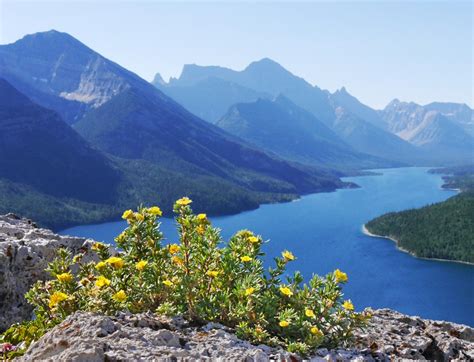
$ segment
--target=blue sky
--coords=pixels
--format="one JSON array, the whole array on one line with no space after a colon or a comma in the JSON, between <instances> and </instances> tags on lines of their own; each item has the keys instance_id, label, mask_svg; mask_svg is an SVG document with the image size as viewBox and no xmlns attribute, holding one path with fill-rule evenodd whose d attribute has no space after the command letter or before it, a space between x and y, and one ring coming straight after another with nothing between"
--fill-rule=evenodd
<instances>
[{"instance_id":1,"label":"blue sky","mask_svg":"<svg viewBox=\"0 0 474 362\"><path fill-rule=\"evenodd\" d=\"M183 64L220 65L240 70L252 61L267 57L274 59L292 72L321 87L333 91L343 86L365 103L380 109L394 98L413 101L423 104L433 101L456 101L473 105L473 5L471 1L403 1L399 2L371 1L328 2L314 1L297 3L276 1L242 2L123 1L42 1L0 0L0 44L10 43L29 33L54 29L70 33L95 50L149 80L159 71L165 79L179 76Z\"/></svg>"}]
</instances>

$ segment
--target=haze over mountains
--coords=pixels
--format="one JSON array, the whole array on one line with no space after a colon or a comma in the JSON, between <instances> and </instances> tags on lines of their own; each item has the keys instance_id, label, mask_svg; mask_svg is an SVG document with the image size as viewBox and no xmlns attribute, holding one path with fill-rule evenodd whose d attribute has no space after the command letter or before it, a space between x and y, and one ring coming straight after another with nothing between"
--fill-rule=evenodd
<instances>
[{"instance_id":1,"label":"haze over mountains","mask_svg":"<svg viewBox=\"0 0 474 362\"><path fill-rule=\"evenodd\" d=\"M170 205L177 198L187 194L195 200L195 206L211 213L231 213L257 207L260 203L289 200L305 193L334 190L347 185L338 178L362 169L408 165L466 162L472 155L473 110L464 105L441 103L422 106L393 101L384 111L376 111L358 101L343 88L332 94L308 83L268 58L255 62L242 71L216 67L185 66L181 77L166 84L158 74L152 84L99 54L66 33L50 31L26 36L14 43L0 46L0 151L0 212L16 211L45 223L54 219L59 227L73 223L98 221L119 216L119 211L143 203Z\"/></svg>"},{"instance_id":2,"label":"haze over mountains","mask_svg":"<svg viewBox=\"0 0 474 362\"><path fill-rule=\"evenodd\" d=\"M258 98L272 99L281 94L298 106L310 112L332 130L347 144L353 147L356 151L385 159L389 161L412 165L431 165L447 163L460 163L472 161L474 150L473 132L474 128L473 112L466 104L446 103L434 103L424 106L403 103L400 107L394 107L395 101L391 103L383 110L375 110L362 103L347 91L344 87L333 93L311 85L303 79L292 74L277 63L269 59L263 59L252 63L242 71L213 66L184 65L182 75L177 79L172 78L169 83L164 83L159 74L154 85L177 100L191 111L199 114L211 123L228 124L218 119L228 117L227 110L237 103L255 103ZM427 112L434 112L446 118L449 122L431 121L422 121ZM292 126L292 120L286 120L287 132ZM245 136L250 140L264 135ZM219 116L223 109L228 109ZM415 133L421 136L415 137Z\"/></svg>"},{"instance_id":3,"label":"haze over mountains","mask_svg":"<svg viewBox=\"0 0 474 362\"><path fill-rule=\"evenodd\" d=\"M54 128L58 139L67 139L68 134L74 134L84 149L90 150L106 163L114 164L122 182L108 184L116 196L111 202L103 203L97 198L93 207L100 210L98 218L117 214L119 208L135 206L140 203L158 202L170 206L173 200L186 194L194 198L196 205L216 213L229 213L256 207L263 202L288 200L302 193L334 189L343 185L334 172L291 163L266 153L198 118L143 79L103 57L69 35L55 31L29 35L13 44L0 46L0 77L10 84L11 97L29 98L40 106L54 110L65 122L63 126L46 125L45 128ZM75 194L66 183L61 183L63 175L61 168L55 168L53 158L51 174L40 168L38 172L44 172L47 178L56 178L62 195L81 202L88 201L84 194ZM59 197L43 185L35 184L35 173L19 180L6 174L1 181L19 183L26 187L33 187L37 197ZM6 140L17 130L8 125L16 118L6 113L0 132ZM87 173L92 164L71 161L70 165L79 169L78 173ZM76 180L94 189L97 184L77 175ZM29 122L17 123L26 134ZM71 124L83 138L70 128L66 123ZM87 207L81 203L81 216ZM25 164L18 162L15 167L22 168ZM6 197L3 206L12 201ZM105 212L107 204L113 211ZM37 151L42 153L42 146L38 145ZM38 130L37 137L44 137ZM57 123L61 118L55 115ZM42 222L43 217L35 215ZM64 201L53 199L57 203ZM66 223L73 220L62 220Z\"/></svg>"},{"instance_id":4,"label":"haze over mountains","mask_svg":"<svg viewBox=\"0 0 474 362\"><path fill-rule=\"evenodd\" d=\"M346 143L333 131L311 113L297 106L285 96L281 95L272 100L262 99L249 103L239 103L230 107L228 112L215 124L228 132L234 134L282 157L292 160L321 167L329 167L350 168L356 165L365 165L365 168L374 168L388 165L388 161L355 151L351 146Z\"/></svg>"}]
</instances>

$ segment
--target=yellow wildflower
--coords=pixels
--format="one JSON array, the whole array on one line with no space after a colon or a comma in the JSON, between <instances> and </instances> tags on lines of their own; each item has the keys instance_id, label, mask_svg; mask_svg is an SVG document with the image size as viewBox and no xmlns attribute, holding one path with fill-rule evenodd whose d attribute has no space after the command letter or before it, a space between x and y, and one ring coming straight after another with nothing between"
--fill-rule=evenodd
<instances>
[{"instance_id":1,"label":"yellow wildflower","mask_svg":"<svg viewBox=\"0 0 474 362\"><path fill-rule=\"evenodd\" d=\"M315 326L313 326L310 330L311 334L321 336L323 336L323 333Z\"/></svg>"},{"instance_id":2,"label":"yellow wildflower","mask_svg":"<svg viewBox=\"0 0 474 362\"><path fill-rule=\"evenodd\" d=\"M95 284L98 288L101 288L105 286L109 286L111 282L110 280L103 276L99 276L96 281Z\"/></svg>"},{"instance_id":3,"label":"yellow wildflower","mask_svg":"<svg viewBox=\"0 0 474 362\"><path fill-rule=\"evenodd\" d=\"M184 263L183 259L177 256L173 256L172 259L171 259L174 264L179 265L183 265Z\"/></svg>"},{"instance_id":4,"label":"yellow wildflower","mask_svg":"<svg viewBox=\"0 0 474 362\"><path fill-rule=\"evenodd\" d=\"M148 261L142 260L138 262L137 262L135 266L138 271L143 271L146 266L148 263Z\"/></svg>"},{"instance_id":5,"label":"yellow wildflower","mask_svg":"<svg viewBox=\"0 0 474 362\"><path fill-rule=\"evenodd\" d=\"M73 279L73 277L71 273L64 273L56 275L57 279L61 282L71 282Z\"/></svg>"},{"instance_id":6,"label":"yellow wildflower","mask_svg":"<svg viewBox=\"0 0 474 362\"><path fill-rule=\"evenodd\" d=\"M213 270L211 270L206 273L206 274L211 277L217 277L219 273L220 272Z\"/></svg>"},{"instance_id":7,"label":"yellow wildflower","mask_svg":"<svg viewBox=\"0 0 474 362\"><path fill-rule=\"evenodd\" d=\"M119 234L115 239L115 240L119 242L123 241L123 240L126 236L125 232L123 232Z\"/></svg>"},{"instance_id":8,"label":"yellow wildflower","mask_svg":"<svg viewBox=\"0 0 474 362\"><path fill-rule=\"evenodd\" d=\"M145 218L143 214L137 212L137 213L134 214L135 219L140 222L144 220L144 218Z\"/></svg>"},{"instance_id":9,"label":"yellow wildflower","mask_svg":"<svg viewBox=\"0 0 474 362\"><path fill-rule=\"evenodd\" d=\"M177 244L170 244L168 247L170 254L175 254L180 251L180 246Z\"/></svg>"},{"instance_id":10,"label":"yellow wildflower","mask_svg":"<svg viewBox=\"0 0 474 362\"><path fill-rule=\"evenodd\" d=\"M186 206L192 203L192 200L187 197L184 197L176 201L176 204L180 206Z\"/></svg>"},{"instance_id":11,"label":"yellow wildflower","mask_svg":"<svg viewBox=\"0 0 474 362\"><path fill-rule=\"evenodd\" d=\"M153 215L160 216L162 216L162 212L160 208L156 206L154 206L149 208L148 207L148 212Z\"/></svg>"},{"instance_id":12,"label":"yellow wildflower","mask_svg":"<svg viewBox=\"0 0 474 362\"><path fill-rule=\"evenodd\" d=\"M281 293L286 296L290 297L294 294L293 293L290 288L282 286L279 288Z\"/></svg>"},{"instance_id":13,"label":"yellow wildflower","mask_svg":"<svg viewBox=\"0 0 474 362\"><path fill-rule=\"evenodd\" d=\"M284 327L282 328L288 327L290 323L288 321L284 320L283 320L279 322L280 327Z\"/></svg>"},{"instance_id":14,"label":"yellow wildflower","mask_svg":"<svg viewBox=\"0 0 474 362\"><path fill-rule=\"evenodd\" d=\"M129 220L133 218L134 213L131 209L127 210L122 214L122 218L126 220Z\"/></svg>"},{"instance_id":15,"label":"yellow wildflower","mask_svg":"<svg viewBox=\"0 0 474 362\"><path fill-rule=\"evenodd\" d=\"M252 261L252 258L246 255L244 256L243 256L240 258L242 262L248 262Z\"/></svg>"},{"instance_id":16,"label":"yellow wildflower","mask_svg":"<svg viewBox=\"0 0 474 362\"><path fill-rule=\"evenodd\" d=\"M95 267L98 271L99 270L106 267L106 262L102 261L101 261L97 263Z\"/></svg>"},{"instance_id":17,"label":"yellow wildflower","mask_svg":"<svg viewBox=\"0 0 474 362\"><path fill-rule=\"evenodd\" d=\"M124 265L124 261L122 258L118 257L111 257L107 259L106 262L107 263L117 269L119 269L123 267Z\"/></svg>"},{"instance_id":18,"label":"yellow wildflower","mask_svg":"<svg viewBox=\"0 0 474 362\"><path fill-rule=\"evenodd\" d=\"M164 280L163 283L164 284L169 287L171 287L174 283L172 281L168 280Z\"/></svg>"},{"instance_id":19,"label":"yellow wildflower","mask_svg":"<svg viewBox=\"0 0 474 362\"><path fill-rule=\"evenodd\" d=\"M252 287L248 288L245 291L245 295L248 296L249 296L254 293L255 289Z\"/></svg>"},{"instance_id":20,"label":"yellow wildflower","mask_svg":"<svg viewBox=\"0 0 474 362\"><path fill-rule=\"evenodd\" d=\"M249 242L252 243L257 243L259 242L259 238L255 236L250 236L248 239Z\"/></svg>"},{"instance_id":21,"label":"yellow wildflower","mask_svg":"<svg viewBox=\"0 0 474 362\"><path fill-rule=\"evenodd\" d=\"M305 311L305 315L310 318L315 318L315 315L314 311L310 309L306 309Z\"/></svg>"},{"instance_id":22,"label":"yellow wildflower","mask_svg":"<svg viewBox=\"0 0 474 362\"><path fill-rule=\"evenodd\" d=\"M290 251L286 250L282 253L283 258L287 261L291 261L295 260L295 257Z\"/></svg>"},{"instance_id":23,"label":"yellow wildflower","mask_svg":"<svg viewBox=\"0 0 474 362\"><path fill-rule=\"evenodd\" d=\"M199 225L196 229L196 230L198 234L203 235L205 232L205 228L201 225Z\"/></svg>"},{"instance_id":24,"label":"yellow wildflower","mask_svg":"<svg viewBox=\"0 0 474 362\"><path fill-rule=\"evenodd\" d=\"M74 264L75 264L79 263L82 259L84 255L85 254L76 254L73 258L73 260L72 260Z\"/></svg>"},{"instance_id":25,"label":"yellow wildflower","mask_svg":"<svg viewBox=\"0 0 474 362\"><path fill-rule=\"evenodd\" d=\"M338 269L337 268L334 272L335 278L336 278L336 282L347 282L348 278L346 273L343 272Z\"/></svg>"},{"instance_id":26,"label":"yellow wildflower","mask_svg":"<svg viewBox=\"0 0 474 362\"><path fill-rule=\"evenodd\" d=\"M95 242L91 247L91 250L96 251L97 251L101 250L104 246L104 244L99 242Z\"/></svg>"},{"instance_id":27,"label":"yellow wildflower","mask_svg":"<svg viewBox=\"0 0 474 362\"><path fill-rule=\"evenodd\" d=\"M354 306L350 300L345 300L347 301L344 301L343 305L342 305L344 309L351 311L352 311L354 310Z\"/></svg>"},{"instance_id":28,"label":"yellow wildflower","mask_svg":"<svg viewBox=\"0 0 474 362\"><path fill-rule=\"evenodd\" d=\"M127 298L127 296L124 290L121 290L119 291L113 295L112 299L113 299L118 302L124 302Z\"/></svg>"},{"instance_id":29,"label":"yellow wildflower","mask_svg":"<svg viewBox=\"0 0 474 362\"><path fill-rule=\"evenodd\" d=\"M56 306L60 303L68 299L69 296L67 294L60 292L54 292L50 297L49 303L49 307L52 308Z\"/></svg>"},{"instance_id":30,"label":"yellow wildflower","mask_svg":"<svg viewBox=\"0 0 474 362\"><path fill-rule=\"evenodd\" d=\"M207 219L207 215L205 213L201 213L197 215L198 220L203 221L205 221Z\"/></svg>"}]
</instances>

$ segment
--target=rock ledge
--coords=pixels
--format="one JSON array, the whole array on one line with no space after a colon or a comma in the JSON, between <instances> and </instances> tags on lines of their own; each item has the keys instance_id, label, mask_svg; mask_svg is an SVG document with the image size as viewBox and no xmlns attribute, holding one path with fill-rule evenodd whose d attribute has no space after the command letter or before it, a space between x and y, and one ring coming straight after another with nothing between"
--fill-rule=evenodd
<instances>
[{"instance_id":1,"label":"rock ledge","mask_svg":"<svg viewBox=\"0 0 474 362\"><path fill-rule=\"evenodd\" d=\"M120 313L114 317L78 312L53 329L31 346L21 360L26 361L82 361L86 361L189 360L234 360L257 361L280 360L293 361L302 360L299 356L285 351L262 345L256 346L237 338L230 329L215 323L210 323L202 327L191 326L181 318L168 318L147 313L134 315L127 313ZM415 317L410 317L388 309L372 311L373 317L367 329L363 332L358 332L354 348L329 350L320 348L309 360L314 361L365 361L401 359L432 360L474 360L474 330L468 327L451 323L425 320Z\"/></svg>"}]
</instances>

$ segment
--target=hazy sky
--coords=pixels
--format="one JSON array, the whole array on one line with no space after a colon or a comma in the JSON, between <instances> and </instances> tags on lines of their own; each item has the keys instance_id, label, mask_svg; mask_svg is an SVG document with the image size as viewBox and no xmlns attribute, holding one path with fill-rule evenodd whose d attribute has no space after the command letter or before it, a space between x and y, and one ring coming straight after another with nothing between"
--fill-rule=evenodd
<instances>
[{"instance_id":1,"label":"hazy sky","mask_svg":"<svg viewBox=\"0 0 474 362\"><path fill-rule=\"evenodd\" d=\"M395 97L424 104L435 100L463 102L473 105L473 1L404 1L398 2L370 1L329 2L311 1L296 3L271 1L249 2L216 2L108 1L40 1L0 0L0 44L13 42L26 34L53 29L70 33L95 50L149 80L159 71L165 79L179 76L183 64L219 65L241 70L250 62L265 57L274 59L295 74L303 77L311 83L332 91L344 86L362 101L379 109Z\"/></svg>"}]
</instances>

